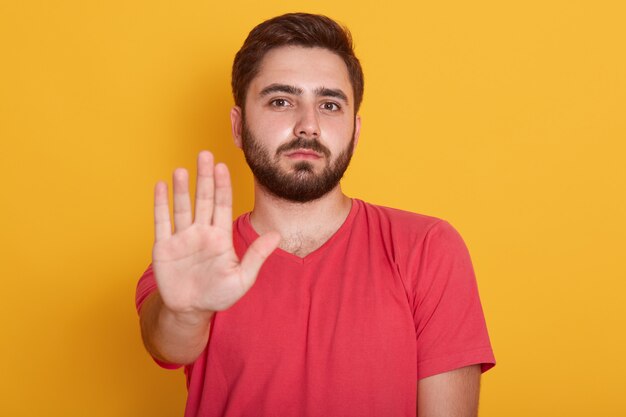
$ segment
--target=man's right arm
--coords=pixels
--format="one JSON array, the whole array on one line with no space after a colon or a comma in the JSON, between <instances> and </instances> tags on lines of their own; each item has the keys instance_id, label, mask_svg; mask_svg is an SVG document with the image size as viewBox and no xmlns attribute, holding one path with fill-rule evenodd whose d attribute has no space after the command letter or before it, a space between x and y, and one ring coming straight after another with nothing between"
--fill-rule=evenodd
<instances>
[{"instance_id":1,"label":"man's right arm","mask_svg":"<svg viewBox=\"0 0 626 417\"><path fill-rule=\"evenodd\" d=\"M198 155L198 173L196 187L195 216L192 215L187 170L177 168L173 177L173 193L174 233L171 225L167 186L163 181L156 184L154 202L155 238L152 267L158 289L143 302L140 311L140 321L143 341L148 351L156 358L166 363L185 364L193 362L204 349L208 341L210 322L214 313L227 309L240 299L253 285L262 264L278 245L281 236L274 232L264 234L252 243L240 261L234 250L232 235L232 191L228 169L224 164L213 165L213 156L205 150Z\"/></svg>"},{"instance_id":2,"label":"man's right arm","mask_svg":"<svg viewBox=\"0 0 626 417\"><path fill-rule=\"evenodd\" d=\"M166 307L157 289L143 303L140 312L140 323L143 342L149 353L156 359L165 363L184 365L194 362L204 349L208 341L211 320L213 313L201 314L188 316L177 314Z\"/></svg>"}]
</instances>

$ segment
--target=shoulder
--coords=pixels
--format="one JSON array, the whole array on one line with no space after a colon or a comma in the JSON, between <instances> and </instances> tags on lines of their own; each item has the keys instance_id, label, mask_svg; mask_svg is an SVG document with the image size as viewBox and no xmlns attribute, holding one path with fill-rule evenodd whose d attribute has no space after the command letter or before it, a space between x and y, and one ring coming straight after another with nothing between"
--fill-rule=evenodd
<instances>
[{"instance_id":1,"label":"shoulder","mask_svg":"<svg viewBox=\"0 0 626 417\"><path fill-rule=\"evenodd\" d=\"M359 205L359 212L361 221L365 221L370 224L387 229L395 234L417 237L424 237L430 232L441 228L445 229L451 227L448 222L440 218L419 213L373 204L355 199L354 202Z\"/></svg>"},{"instance_id":2,"label":"shoulder","mask_svg":"<svg viewBox=\"0 0 626 417\"><path fill-rule=\"evenodd\" d=\"M370 239L378 236L393 247L407 249L414 254L426 252L433 254L443 252L462 252L466 250L464 242L458 231L446 220L432 216L373 204L354 199L355 203L359 205L358 221L359 228L367 228Z\"/></svg>"}]
</instances>

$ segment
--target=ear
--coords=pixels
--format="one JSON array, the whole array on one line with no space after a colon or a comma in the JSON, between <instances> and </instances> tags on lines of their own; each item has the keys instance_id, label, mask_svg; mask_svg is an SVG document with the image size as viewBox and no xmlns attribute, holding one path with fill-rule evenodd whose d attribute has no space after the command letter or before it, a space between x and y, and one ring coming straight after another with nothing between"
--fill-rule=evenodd
<instances>
[{"instance_id":1,"label":"ear","mask_svg":"<svg viewBox=\"0 0 626 417\"><path fill-rule=\"evenodd\" d=\"M234 142L237 147L241 149L242 147L242 129L243 117L241 107L235 106L230 110L231 128L232 134Z\"/></svg>"},{"instance_id":2,"label":"ear","mask_svg":"<svg viewBox=\"0 0 626 417\"><path fill-rule=\"evenodd\" d=\"M355 148L358 143L360 134L361 126L361 119L360 115L356 115L355 119L354 132L354 144Z\"/></svg>"}]
</instances>

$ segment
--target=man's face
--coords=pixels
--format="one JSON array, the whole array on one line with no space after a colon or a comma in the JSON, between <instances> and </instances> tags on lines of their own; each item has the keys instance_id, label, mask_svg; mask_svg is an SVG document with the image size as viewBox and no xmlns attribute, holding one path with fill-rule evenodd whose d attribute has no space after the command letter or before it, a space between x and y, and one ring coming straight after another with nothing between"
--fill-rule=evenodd
<instances>
[{"instance_id":1,"label":"man's face","mask_svg":"<svg viewBox=\"0 0 626 417\"><path fill-rule=\"evenodd\" d=\"M258 183L273 195L290 201L305 202L320 198L337 186L350 161L360 128L360 118L355 118L352 88L346 66L342 59L326 49L290 46L273 49L267 53L261 64L259 74L253 79L248 90L244 111L232 110L233 122L236 141L243 150L247 161Z\"/></svg>"}]
</instances>

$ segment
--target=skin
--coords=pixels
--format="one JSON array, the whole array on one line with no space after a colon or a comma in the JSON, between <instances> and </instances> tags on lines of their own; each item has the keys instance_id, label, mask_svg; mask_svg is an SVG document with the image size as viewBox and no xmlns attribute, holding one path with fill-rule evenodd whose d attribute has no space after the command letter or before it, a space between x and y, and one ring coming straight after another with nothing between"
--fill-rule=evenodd
<instances>
[{"instance_id":1,"label":"skin","mask_svg":"<svg viewBox=\"0 0 626 417\"><path fill-rule=\"evenodd\" d=\"M203 150L198 157L195 214L191 209L187 170L180 168L173 172L174 231L172 231L166 182L158 182L155 188L155 242L153 250L153 269L159 289L146 300L140 312L142 335L146 348L153 356L166 362L185 364L192 363L205 348L209 337L210 320L215 312L227 309L240 299L252 286L263 262L277 247L302 257L320 247L343 223L351 208L351 202L338 185L321 198L303 204L280 199L255 182L255 204L251 214L252 225L260 235L240 260L235 253L232 240L232 190L227 166L215 163L211 153ZM353 94L346 66L338 56L324 49L289 46L273 49L263 59L259 73L249 87L244 111L236 106L231 111L232 134L236 145L241 148L244 116L251 132L273 156L278 148L295 137L316 138L330 151L328 156L297 150L277 155L276 167L286 173L295 173L294 166L303 160L311 164L313 174L318 174L354 141L358 142L362 119L354 113ZM418 383L418 414L427 417L468 417L477 415L480 367L475 365L421 379Z\"/></svg>"},{"instance_id":2,"label":"skin","mask_svg":"<svg viewBox=\"0 0 626 417\"><path fill-rule=\"evenodd\" d=\"M418 381L417 415L421 417L476 417L478 413L478 407L480 388L480 365L469 366L424 378Z\"/></svg>"},{"instance_id":3,"label":"skin","mask_svg":"<svg viewBox=\"0 0 626 417\"><path fill-rule=\"evenodd\" d=\"M353 136L358 144L361 122L359 115L355 117L351 85L346 66L338 56L320 48L282 47L268 52L262 62L258 76L251 83L247 93L245 113L248 125L254 136L261 140L273 156L278 147L297 136L316 138L331 151L331 161L348 146ZM255 206L251 213L251 223L258 233L277 231L282 237L280 248L304 257L323 244L341 225L350 211L351 200L343 194L339 185L320 199L303 204L277 199L255 181ZM325 157L313 158L297 155L280 155L279 166L283 171L291 172L298 161L305 160L313 165L315 174L332 162ZM231 112L232 133L237 147L242 148L243 110L235 106ZM294 86L299 92L274 91L268 94L263 93L271 86ZM345 99L325 95L321 88L344 94Z\"/></svg>"}]
</instances>

